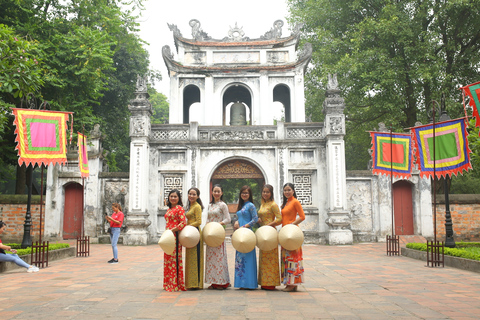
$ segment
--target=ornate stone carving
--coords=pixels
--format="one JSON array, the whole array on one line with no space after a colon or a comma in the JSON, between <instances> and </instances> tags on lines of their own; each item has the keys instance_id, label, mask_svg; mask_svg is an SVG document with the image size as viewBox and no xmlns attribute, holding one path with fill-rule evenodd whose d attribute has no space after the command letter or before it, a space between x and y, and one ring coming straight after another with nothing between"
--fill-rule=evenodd
<instances>
[{"instance_id":1,"label":"ornate stone carving","mask_svg":"<svg viewBox=\"0 0 480 320\"><path fill-rule=\"evenodd\" d=\"M90 139L100 139L102 136L102 134L100 130L100 124L95 124L93 129L90 133Z\"/></svg>"},{"instance_id":2,"label":"ornate stone carving","mask_svg":"<svg viewBox=\"0 0 480 320\"><path fill-rule=\"evenodd\" d=\"M379 123L379 127L378 131L381 132L388 132L388 128L387 130L385 123L381 122Z\"/></svg>"},{"instance_id":3,"label":"ornate stone carving","mask_svg":"<svg viewBox=\"0 0 480 320\"><path fill-rule=\"evenodd\" d=\"M162 47L162 52L163 56L164 56L172 60L174 59L174 56L172 52L171 51L170 47L167 45L166 45Z\"/></svg>"},{"instance_id":4,"label":"ornate stone carving","mask_svg":"<svg viewBox=\"0 0 480 320\"><path fill-rule=\"evenodd\" d=\"M174 36L178 37L182 37L182 35L180 31L176 25L174 24L169 24L167 23L168 26L171 31L173 32Z\"/></svg>"},{"instance_id":5,"label":"ornate stone carving","mask_svg":"<svg viewBox=\"0 0 480 320\"><path fill-rule=\"evenodd\" d=\"M183 191L183 183L184 175L180 173L176 174L164 174L163 177L163 199L166 200L170 191L174 189L175 189L179 190L182 195Z\"/></svg>"},{"instance_id":6,"label":"ornate stone carving","mask_svg":"<svg viewBox=\"0 0 480 320\"><path fill-rule=\"evenodd\" d=\"M303 29L304 23L296 23L293 29L292 34L293 35L298 35L301 31L302 27Z\"/></svg>"},{"instance_id":7,"label":"ornate stone carving","mask_svg":"<svg viewBox=\"0 0 480 320\"><path fill-rule=\"evenodd\" d=\"M224 38L224 41L230 41L235 42L248 41L249 39L248 37L244 37L245 33L243 30L243 27L238 27L237 23L236 21L235 26L233 29L230 25L230 29L228 32L228 37Z\"/></svg>"},{"instance_id":8,"label":"ornate stone carving","mask_svg":"<svg viewBox=\"0 0 480 320\"><path fill-rule=\"evenodd\" d=\"M190 20L189 24L192 28L191 34L192 34L193 39L195 39L197 41L211 40L211 37L199 27L201 26L200 22L196 19L193 19L191 20Z\"/></svg>"},{"instance_id":9,"label":"ornate stone carving","mask_svg":"<svg viewBox=\"0 0 480 320\"><path fill-rule=\"evenodd\" d=\"M351 219L348 213L349 212L329 212L328 215L329 216L326 220L325 223L329 226L331 230L350 230L351 223Z\"/></svg>"},{"instance_id":10,"label":"ornate stone carving","mask_svg":"<svg viewBox=\"0 0 480 320\"><path fill-rule=\"evenodd\" d=\"M282 28L284 24L285 23L281 20L276 20L273 25L273 27L262 36L261 35L260 39L265 40L269 40L281 38L282 34Z\"/></svg>"},{"instance_id":11,"label":"ornate stone carving","mask_svg":"<svg viewBox=\"0 0 480 320\"><path fill-rule=\"evenodd\" d=\"M197 149L196 148L192 148L191 159L191 187L196 187L196 153Z\"/></svg>"},{"instance_id":12,"label":"ornate stone carving","mask_svg":"<svg viewBox=\"0 0 480 320\"><path fill-rule=\"evenodd\" d=\"M338 84L337 75L335 74L328 74L327 77L328 80L327 85L327 90L338 90Z\"/></svg>"},{"instance_id":13,"label":"ornate stone carving","mask_svg":"<svg viewBox=\"0 0 480 320\"><path fill-rule=\"evenodd\" d=\"M211 132L211 140L264 140L264 132L262 131L213 131L215 132Z\"/></svg>"},{"instance_id":14,"label":"ornate stone carving","mask_svg":"<svg viewBox=\"0 0 480 320\"><path fill-rule=\"evenodd\" d=\"M238 179L243 178L260 179L264 178L262 173L256 166L249 162L245 162L241 160L233 160L225 163L220 166L215 172L212 177L212 179L227 179L236 178Z\"/></svg>"},{"instance_id":15,"label":"ornate stone carving","mask_svg":"<svg viewBox=\"0 0 480 320\"><path fill-rule=\"evenodd\" d=\"M312 44L307 42L307 43L304 44L302 49L298 54L298 59L301 60L305 58L307 58L311 57L313 50Z\"/></svg>"},{"instance_id":16,"label":"ornate stone carving","mask_svg":"<svg viewBox=\"0 0 480 320\"><path fill-rule=\"evenodd\" d=\"M138 118L132 118L132 127L131 125L132 130L131 135L134 136L142 136L146 134L146 120L140 117L136 117Z\"/></svg>"},{"instance_id":17,"label":"ornate stone carving","mask_svg":"<svg viewBox=\"0 0 480 320\"><path fill-rule=\"evenodd\" d=\"M284 182L285 184L284 171L284 148L279 148L278 153L279 165L280 181L280 185L283 189Z\"/></svg>"},{"instance_id":18,"label":"ornate stone carving","mask_svg":"<svg viewBox=\"0 0 480 320\"><path fill-rule=\"evenodd\" d=\"M312 139L323 138L322 130L318 129L306 129L288 128L287 131L287 139Z\"/></svg>"},{"instance_id":19,"label":"ornate stone carving","mask_svg":"<svg viewBox=\"0 0 480 320\"><path fill-rule=\"evenodd\" d=\"M295 186L295 190L297 195L297 199L301 202L302 205L308 205L306 206L312 205L312 174L307 172L303 173L292 173L293 182Z\"/></svg>"},{"instance_id":20,"label":"ornate stone carving","mask_svg":"<svg viewBox=\"0 0 480 320\"><path fill-rule=\"evenodd\" d=\"M188 130L181 129L175 130L171 129L173 130L157 130L152 132L152 140L188 140Z\"/></svg>"},{"instance_id":21,"label":"ornate stone carving","mask_svg":"<svg viewBox=\"0 0 480 320\"><path fill-rule=\"evenodd\" d=\"M147 92L147 76L145 75L143 76L137 75L136 90L138 92Z\"/></svg>"},{"instance_id":22,"label":"ornate stone carving","mask_svg":"<svg viewBox=\"0 0 480 320\"><path fill-rule=\"evenodd\" d=\"M343 134L344 132L343 126L343 122L341 117L330 117L329 119L329 123L330 133L333 134Z\"/></svg>"}]
</instances>

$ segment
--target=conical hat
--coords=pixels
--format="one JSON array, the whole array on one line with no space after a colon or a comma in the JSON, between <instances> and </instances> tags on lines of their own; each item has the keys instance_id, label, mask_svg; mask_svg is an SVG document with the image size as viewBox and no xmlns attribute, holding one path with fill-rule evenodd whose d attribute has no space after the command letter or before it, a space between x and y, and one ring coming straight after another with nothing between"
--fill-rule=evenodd
<instances>
[{"instance_id":1,"label":"conical hat","mask_svg":"<svg viewBox=\"0 0 480 320\"><path fill-rule=\"evenodd\" d=\"M217 222L210 222L205 225L205 226L203 230L203 237L204 241L208 246L213 247L217 247L221 245L224 241L225 239L225 230L223 226L219 223Z\"/></svg>"},{"instance_id":2,"label":"conical hat","mask_svg":"<svg viewBox=\"0 0 480 320\"><path fill-rule=\"evenodd\" d=\"M270 226L263 226L259 228L258 228L256 232L255 231L256 239L256 244L259 249L263 251L270 251L278 247L278 234L276 229Z\"/></svg>"},{"instance_id":3,"label":"conical hat","mask_svg":"<svg viewBox=\"0 0 480 320\"><path fill-rule=\"evenodd\" d=\"M172 231L170 230L165 230L162 235L158 242L158 243L164 252L168 255L170 255L174 252L176 239Z\"/></svg>"},{"instance_id":4,"label":"conical hat","mask_svg":"<svg viewBox=\"0 0 480 320\"><path fill-rule=\"evenodd\" d=\"M297 226L292 224L288 224L282 228L278 234L278 240L281 246L286 249L291 251L300 248L303 243L304 239L304 235L301 229Z\"/></svg>"},{"instance_id":5,"label":"conical hat","mask_svg":"<svg viewBox=\"0 0 480 320\"><path fill-rule=\"evenodd\" d=\"M243 253L247 253L250 252L255 249L256 242L256 238L254 233L253 232L253 231L248 228L239 228L233 233L232 238L231 237L233 247L238 251Z\"/></svg>"},{"instance_id":6,"label":"conical hat","mask_svg":"<svg viewBox=\"0 0 480 320\"><path fill-rule=\"evenodd\" d=\"M200 238L200 234L197 228L194 227L190 225L186 225L180 232L179 237L179 241L181 245L187 248L192 248L196 246L199 242Z\"/></svg>"}]
</instances>

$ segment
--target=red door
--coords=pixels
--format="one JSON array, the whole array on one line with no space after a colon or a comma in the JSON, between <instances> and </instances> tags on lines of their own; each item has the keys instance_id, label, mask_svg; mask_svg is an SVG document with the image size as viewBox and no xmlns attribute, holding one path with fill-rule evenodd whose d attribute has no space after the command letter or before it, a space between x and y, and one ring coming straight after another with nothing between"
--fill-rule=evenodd
<instances>
[{"instance_id":1,"label":"red door","mask_svg":"<svg viewBox=\"0 0 480 320\"><path fill-rule=\"evenodd\" d=\"M64 211L63 234L63 239L74 239L80 236L82 231L83 211L83 189L81 185L76 183L72 183L65 187L65 198Z\"/></svg>"},{"instance_id":2,"label":"red door","mask_svg":"<svg viewBox=\"0 0 480 320\"><path fill-rule=\"evenodd\" d=\"M414 235L413 220L412 190L410 183L404 180L396 182L393 186L394 208L395 235Z\"/></svg>"}]
</instances>

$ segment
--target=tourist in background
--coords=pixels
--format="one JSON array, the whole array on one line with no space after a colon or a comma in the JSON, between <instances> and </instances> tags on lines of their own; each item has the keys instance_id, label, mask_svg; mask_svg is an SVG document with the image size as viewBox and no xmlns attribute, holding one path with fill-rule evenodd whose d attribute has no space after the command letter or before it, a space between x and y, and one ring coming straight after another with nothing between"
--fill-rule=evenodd
<instances>
[{"instance_id":1,"label":"tourist in background","mask_svg":"<svg viewBox=\"0 0 480 320\"><path fill-rule=\"evenodd\" d=\"M171 255L164 253L164 279L163 288L167 291L186 291L184 281L184 277L182 259L182 247L179 241L178 234L186 225L186 220L185 213L179 190L175 189L170 191L167 200L167 205L169 208L165 215L166 225L166 229L170 230L174 233L176 241L175 249Z\"/></svg>"},{"instance_id":2,"label":"tourist in background","mask_svg":"<svg viewBox=\"0 0 480 320\"><path fill-rule=\"evenodd\" d=\"M249 289L257 289L258 285L257 278L256 248L247 253L236 251L235 266L235 280L234 285L236 288ZM234 225L234 229L243 228L247 228L252 229L253 225L258 221L257 211L253 203L253 198L251 188L248 186L243 186L240 191L239 196L239 201L237 209L237 220Z\"/></svg>"},{"instance_id":3,"label":"tourist in background","mask_svg":"<svg viewBox=\"0 0 480 320\"><path fill-rule=\"evenodd\" d=\"M207 289L217 289L222 290L228 288L230 285L230 281L228 269L228 262L225 242L218 247L212 247L208 246L206 247L205 270L205 282L211 284ZM208 213L207 222L218 222L224 226L232 221L229 212L228 207L224 201L223 203L223 188L219 185L214 185L212 189L212 196L210 204L208 206Z\"/></svg>"},{"instance_id":4,"label":"tourist in background","mask_svg":"<svg viewBox=\"0 0 480 320\"><path fill-rule=\"evenodd\" d=\"M18 265L18 266L26 268L28 273L34 272L38 272L39 268L35 266L27 264L24 260L22 260L16 253L18 252L14 249L11 249L11 247L3 244L0 238L0 262L12 262ZM0 221L0 235L1 233L2 235L6 228L6 224L2 221ZM4 251L9 251L13 253L11 254L7 253Z\"/></svg>"},{"instance_id":5,"label":"tourist in background","mask_svg":"<svg viewBox=\"0 0 480 320\"><path fill-rule=\"evenodd\" d=\"M196 247L186 249L186 258L185 285L187 289L203 289L203 267L204 263L203 252L203 244L200 226L202 222L202 211L204 207L200 198L200 191L196 188L190 188L188 191L188 203L185 207L187 221L187 225L193 226L198 229L200 233L200 240Z\"/></svg>"},{"instance_id":6,"label":"tourist in background","mask_svg":"<svg viewBox=\"0 0 480 320\"><path fill-rule=\"evenodd\" d=\"M258 282L262 289L269 290L274 290L276 286L280 286L280 279L279 262L278 247L269 251L259 251L259 261ZM279 207L274 201L273 190L273 186L266 184L262 190L261 206L258 212L260 226L270 226L274 228L278 225L282 223L282 218Z\"/></svg>"},{"instance_id":7,"label":"tourist in background","mask_svg":"<svg viewBox=\"0 0 480 320\"><path fill-rule=\"evenodd\" d=\"M118 263L118 250L117 245L120 234L121 229L124 219L124 215L122 211L121 205L117 203L113 203L112 208L113 212L111 216L106 215L105 217L108 222L109 220L110 226L110 236L111 244L113 252L113 258L107 262L113 264Z\"/></svg>"},{"instance_id":8,"label":"tourist in background","mask_svg":"<svg viewBox=\"0 0 480 320\"><path fill-rule=\"evenodd\" d=\"M282 247L281 253L282 259L281 258L282 268L282 282L286 287L282 290L288 292L293 291L297 291L297 285L304 282L303 275L304 271L303 264L302 248L290 251ZM283 202L281 207L282 221L282 226L289 224L298 225L305 220L305 215L302 207L297 198L293 183L286 183L283 188Z\"/></svg>"}]
</instances>

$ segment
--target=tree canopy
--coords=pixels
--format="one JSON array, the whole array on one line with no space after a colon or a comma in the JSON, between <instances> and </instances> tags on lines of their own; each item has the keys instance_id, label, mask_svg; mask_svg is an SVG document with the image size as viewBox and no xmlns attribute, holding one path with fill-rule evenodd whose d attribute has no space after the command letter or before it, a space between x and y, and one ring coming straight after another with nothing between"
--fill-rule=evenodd
<instances>
[{"instance_id":1,"label":"tree canopy","mask_svg":"<svg viewBox=\"0 0 480 320\"><path fill-rule=\"evenodd\" d=\"M398 133L406 128L414 126L417 121L428 122L433 99L439 101L445 93L447 109L451 118L463 116L462 96L458 88L480 80L480 1L475 0L459 1L444 1L326 0L289 0L290 22L303 24L303 41L310 42L313 46L312 62L305 79L306 86L307 110L315 121L321 121L321 107L324 97L327 74L337 74L339 86L346 101L347 134L346 139L347 169L366 169L369 158L370 136L365 132L375 130L380 121L393 126Z\"/></svg>"},{"instance_id":2,"label":"tree canopy","mask_svg":"<svg viewBox=\"0 0 480 320\"><path fill-rule=\"evenodd\" d=\"M0 0L0 103L3 118L7 113L5 107L21 106L21 99L28 93L33 93L39 100L48 102L52 110L67 111L74 111L74 132L83 130L87 133L98 123L105 136L104 149L109 150L110 171L129 171L129 119L128 102L134 97L137 75L149 74L153 78L160 79L160 73L148 70L149 60L148 54L142 46L144 43L136 33L138 25L135 12L141 12L142 0L129 1L117 0L96 0L92 1L76 0L59 1L49 0ZM2 119L0 116L0 137L4 140L2 125ZM9 145L14 148L13 140Z\"/></svg>"}]
</instances>

